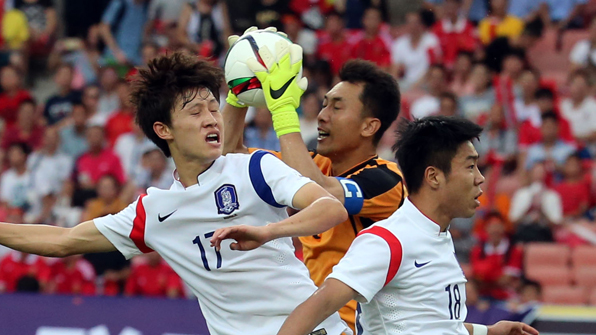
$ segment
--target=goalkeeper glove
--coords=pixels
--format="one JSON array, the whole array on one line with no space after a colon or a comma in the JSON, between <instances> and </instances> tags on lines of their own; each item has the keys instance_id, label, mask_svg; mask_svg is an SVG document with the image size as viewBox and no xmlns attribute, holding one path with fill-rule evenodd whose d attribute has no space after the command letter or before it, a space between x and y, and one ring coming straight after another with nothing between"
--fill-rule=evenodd
<instances>
[{"instance_id":1,"label":"goalkeeper glove","mask_svg":"<svg viewBox=\"0 0 596 335\"><path fill-rule=\"evenodd\" d=\"M241 100L240 102L238 98L230 89L226 99L226 103L238 108L243 108L247 107ZM228 39L229 46L230 48L242 37L237 35L230 35ZM278 32L275 27L269 27L264 30L268 31L275 32L280 35L287 38L287 34L282 32ZM257 27L253 26L247 29L246 29L242 36L258 30Z\"/></svg>"},{"instance_id":2,"label":"goalkeeper glove","mask_svg":"<svg viewBox=\"0 0 596 335\"><path fill-rule=\"evenodd\" d=\"M267 106L272 115L274 129L279 137L289 133L300 132L299 121L296 111L300 104L300 98L308 86L308 82L306 78L299 78L298 76L302 67L302 49L299 45L291 44L285 40L281 40L276 43L276 57L274 57L266 46L262 47L259 51L261 58L265 64L261 64L254 58L247 60L247 65L255 74L261 83Z\"/></svg>"}]
</instances>

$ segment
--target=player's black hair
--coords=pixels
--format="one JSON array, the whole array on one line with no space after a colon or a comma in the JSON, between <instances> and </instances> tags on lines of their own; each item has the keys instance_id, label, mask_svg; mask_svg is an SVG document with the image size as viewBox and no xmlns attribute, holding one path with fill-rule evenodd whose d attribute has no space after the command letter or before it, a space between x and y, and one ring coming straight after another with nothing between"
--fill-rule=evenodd
<instances>
[{"instance_id":1,"label":"player's black hair","mask_svg":"<svg viewBox=\"0 0 596 335\"><path fill-rule=\"evenodd\" d=\"M559 117L556 112L552 111L548 111L550 112L546 112L541 115L541 119L543 122L547 120L553 120L558 123L559 121Z\"/></svg>"},{"instance_id":2,"label":"player's black hair","mask_svg":"<svg viewBox=\"0 0 596 335\"><path fill-rule=\"evenodd\" d=\"M340 71L339 76L341 81L352 83L354 84L363 83L364 87L359 97L364 107L364 111L381 121L381 125L378 131L374 135L372 144L377 145L383 135L397 117L400 111L401 99L400 91L396 80L390 75L372 63L364 60L355 59L347 62Z\"/></svg>"},{"instance_id":3,"label":"player's black hair","mask_svg":"<svg viewBox=\"0 0 596 335\"><path fill-rule=\"evenodd\" d=\"M547 99L554 100L554 94L551 89L545 88L541 88L536 91L535 96L536 99L541 99L545 98Z\"/></svg>"},{"instance_id":4,"label":"player's black hair","mask_svg":"<svg viewBox=\"0 0 596 335\"><path fill-rule=\"evenodd\" d=\"M430 166L438 168L447 175L450 173L452 160L461 144L478 138L482 131L482 127L464 118L449 116L429 116L417 120L400 122L397 133L398 139L393 147L396 152L395 156L401 168L409 193L414 194L418 192L422 186L426 168Z\"/></svg>"},{"instance_id":5,"label":"player's black hair","mask_svg":"<svg viewBox=\"0 0 596 335\"><path fill-rule=\"evenodd\" d=\"M169 55L157 57L149 62L148 67L139 69L137 76L132 79L132 85L131 99L136 109L136 120L146 136L162 150L166 157L171 157L170 150L166 141L158 137L153 128L154 122L162 122L171 127L171 114L180 98L185 103L195 98L201 88L209 89L219 102L219 88L224 79L222 70L214 65L210 61L176 52Z\"/></svg>"}]
</instances>

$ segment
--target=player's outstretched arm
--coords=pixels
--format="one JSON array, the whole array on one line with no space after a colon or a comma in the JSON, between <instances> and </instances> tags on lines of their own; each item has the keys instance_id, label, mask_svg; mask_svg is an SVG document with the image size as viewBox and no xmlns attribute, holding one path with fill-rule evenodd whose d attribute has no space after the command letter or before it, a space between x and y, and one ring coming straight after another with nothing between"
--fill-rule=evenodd
<instances>
[{"instance_id":1,"label":"player's outstretched arm","mask_svg":"<svg viewBox=\"0 0 596 335\"><path fill-rule=\"evenodd\" d=\"M342 282L335 279L331 278L326 280L320 288L309 298L295 309L286 320L279 331L277 335L306 335L313 331L316 326L322 322L332 314L337 311L347 303L357 297L358 293Z\"/></svg>"},{"instance_id":2,"label":"player's outstretched arm","mask_svg":"<svg viewBox=\"0 0 596 335\"><path fill-rule=\"evenodd\" d=\"M253 226L243 225L223 228L216 230L210 242L218 251L222 240L233 239L237 241L231 244L232 250L252 250L271 240L284 237L295 237L319 234L348 219L347 211L341 203L320 186L315 183L308 183L299 189L293 199L293 207L302 211L279 222L269 224L265 226Z\"/></svg>"},{"instance_id":3,"label":"player's outstretched arm","mask_svg":"<svg viewBox=\"0 0 596 335\"><path fill-rule=\"evenodd\" d=\"M95 226L94 221L86 221L72 228L64 228L46 225L36 224L20 224L0 223L0 244L12 249L28 253L51 257L64 257L77 254L115 251L117 250L110 241L103 236Z\"/></svg>"},{"instance_id":4,"label":"player's outstretched arm","mask_svg":"<svg viewBox=\"0 0 596 335\"><path fill-rule=\"evenodd\" d=\"M537 330L530 326L521 322L501 321L491 326L487 326L465 323L466 328L471 335L538 335L539 333Z\"/></svg>"}]
</instances>

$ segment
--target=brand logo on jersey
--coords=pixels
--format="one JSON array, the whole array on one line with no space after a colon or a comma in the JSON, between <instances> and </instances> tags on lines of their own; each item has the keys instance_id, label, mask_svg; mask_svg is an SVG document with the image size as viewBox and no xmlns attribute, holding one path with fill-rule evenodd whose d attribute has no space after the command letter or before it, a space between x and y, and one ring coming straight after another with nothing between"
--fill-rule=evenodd
<instances>
[{"instance_id":1,"label":"brand logo on jersey","mask_svg":"<svg viewBox=\"0 0 596 335\"><path fill-rule=\"evenodd\" d=\"M228 184L223 185L214 192L215 196L216 204L218 208L218 214L223 214L228 215L235 211L235 210L239 209L239 204L236 190L234 185Z\"/></svg>"},{"instance_id":2,"label":"brand logo on jersey","mask_svg":"<svg viewBox=\"0 0 596 335\"><path fill-rule=\"evenodd\" d=\"M165 221L167 219L178 210L174 210L174 211L162 217L158 212L158 221L161 222Z\"/></svg>"},{"instance_id":3,"label":"brand logo on jersey","mask_svg":"<svg viewBox=\"0 0 596 335\"><path fill-rule=\"evenodd\" d=\"M430 261L423 263L419 263L416 261L415 260L414 264L416 268L419 268L424 266L430 263Z\"/></svg>"}]
</instances>

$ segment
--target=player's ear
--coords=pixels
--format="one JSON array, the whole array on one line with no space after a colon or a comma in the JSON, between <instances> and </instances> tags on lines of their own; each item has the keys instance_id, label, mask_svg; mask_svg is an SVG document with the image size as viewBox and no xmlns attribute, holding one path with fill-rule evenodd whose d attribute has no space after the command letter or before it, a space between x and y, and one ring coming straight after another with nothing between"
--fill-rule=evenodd
<instances>
[{"instance_id":1,"label":"player's ear","mask_svg":"<svg viewBox=\"0 0 596 335\"><path fill-rule=\"evenodd\" d=\"M362 138L363 137L371 137L380 129L381 125L381 121L377 118L370 117L366 117L363 121L361 133Z\"/></svg>"},{"instance_id":2,"label":"player's ear","mask_svg":"<svg viewBox=\"0 0 596 335\"><path fill-rule=\"evenodd\" d=\"M441 183L442 183L443 175L442 171L441 171L435 167L431 166L428 166L425 170L424 177L424 182L426 183L434 190L438 189Z\"/></svg>"},{"instance_id":3,"label":"player's ear","mask_svg":"<svg viewBox=\"0 0 596 335\"><path fill-rule=\"evenodd\" d=\"M171 128L169 127L165 124L161 122L158 121L153 124L153 129L157 136L162 139L165 140L172 140L173 136L171 132Z\"/></svg>"}]
</instances>

